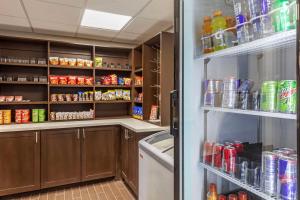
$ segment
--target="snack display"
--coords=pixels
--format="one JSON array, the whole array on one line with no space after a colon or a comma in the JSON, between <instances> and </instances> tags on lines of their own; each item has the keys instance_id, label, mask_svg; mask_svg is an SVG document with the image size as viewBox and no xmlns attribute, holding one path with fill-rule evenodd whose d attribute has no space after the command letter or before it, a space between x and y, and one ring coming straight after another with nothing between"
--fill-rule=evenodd
<instances>
[{"instance_id":1,"label":"snack display","mask_svg":"<svg viewBox=\"0 0 300 200\"><path fill-rule=\"evenodd\" d=\"M130 78L123 77L119 77L115 74L110 74L112 75L102 76L98 79L96 79L96 84L101 85L123 85L130 86L131 84L132 79Z\"/></svg>"},{"instance_id":2,"label":"snack display","mask_svg":"<svg viewBox=\"0 0 300 200\"><path fill-rule=\"evenodd\" d=\"M87 111L71 112L51 112L50 115L50 120L53 121L71 120L91 119L95 118L94 117L94 110L90 109L92 110Z\"/></svg>"},{"instance_id":3,"label":"snack display","mask_svg":"<svg viewBox=\"0 0 300 200\"><path fill-rule=\"evenodd\" d=\"M117 89L115 90L108 90L107 92L97 91L95 93L95 101L106 101L121 100L130 101L131 99L131 94L130 90L127 90Z\"/></svg>"},{"instance_id":4,"label":"snack display","mask_svg":"<svg viewBox=\"0 0 300 200\"><path fill-rule=\"evenodd\" d=\"M88 91L86 92L79 92L76 94L51 94L50 100L52 101L50 102L61 102L68 101L66 102L77 101L93 101L94 97L94 92L92 91Z\"/></svg>"},{"instance_id":5,"label":"snack display","mask_svg":"<svg viewBox=\"0 0 300 200\"><path fill-rule=\"evenodd\" d=\"M54 65L69 66L88 67L92 67L93 65L93 61L89 60L87 60L79 58L73 58L57 57L49 57L49 61L50 65ZM46 62L45 63L46 65Z\"/></svg>"},{"instance_id":6,"label":"snack display","mask_svg":"<svg viewBox=\"0 0 300 200\"><path fill-rule=\"evenodd\" d=\"M75 76L61 76L51 75L53 76L49 76L49 81L51 85L90 85L92 86L94 81L93 77Z\"/></svg>"}]
</instances>

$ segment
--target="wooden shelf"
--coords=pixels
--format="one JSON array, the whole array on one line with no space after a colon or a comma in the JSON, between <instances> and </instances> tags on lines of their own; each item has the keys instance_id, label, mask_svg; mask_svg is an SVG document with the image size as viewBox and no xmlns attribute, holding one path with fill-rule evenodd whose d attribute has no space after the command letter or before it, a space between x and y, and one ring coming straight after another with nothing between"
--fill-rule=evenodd
<instances>
[{"instance_id":1,"label":"wooden shelf","mask_svg":"<svg viewBox=\"0 0 300 200\"><path fill-rule=\"evenodd\" d=\"M119 85L95 85L96 88L131 88L131 86Z\"/></svg>"},{"instance_id":2,"label":"wooden shelf","mask_svg":"<svg viewBox=\"0 0 300 200\"><path fill-rule=\"evenodd\" d=\"M49 103L46 101L24 101L20 102L0 102L0 105L46 105Z\"/></svg>"},{"instance_id":3,"label":"wooden shelf","mask_svg":"<svg viewBox=\"0 0 300 200\"><path fill-rule=\"evenodd\" d=\"M135 73L143 72L143 68L139 68L141 69L137 69L136 68Z\"/></svg>"},{"instance_id":4,"label":"wooden shelf","mask_svg":"<svg viewBox=\"0 0 300 200\"><path fill-rule=\"evenodd\" d=\"M121 104L128 103L132 103L132 101L120 100L116 100L112 101L95 101L96 104Z\"/></svg>"},{"instance_id":5,"label":"wooden shelf","mask_svg":"<svg viewBox=\"0 0 300 200\"><path fill-rule=\"evenodd\" d=\"M0 65L5 66L5 65L8 66L15 66L30 67L35 67L46 68L49 66L46 64L29 64L15 63L6 63L0 62Z\"/></svg>"},{"instance_id":6,"label":"wooden shelf","mask_svg":"<svg viewBox=\"0 0 300 200\"><path fill-rule=\"evenodd\" d=\"M0 84L10 84L25 85L46 85L49 83L37 82L27 82L13 81L0 81Z\"/></svg>"},{"instance_id":7,"label":"wooden shelf","mask_svg":"<svg viewBox=\"0 0 300 200\"><path fill-rule=\"evenodd\" d=\"M101 70L106 71L120 71L131 72L132 70L131 69L127 69L113 68L107 68L95 67L95 69L101 71Z\"/></svg>"},{"instance_id":8,"label":"wooden shelf","mask_svg":"<svg viewBox=\"0 0 300 200\"><path fill-rule=\"evenodd\" d=\"M134 101L134 103L143 104L143 102L141 101Z\"/></svg>"},{"instance_id":9,"label":"wooden shelf","mask_svg":"<svg viewBox=\"0 0 300 200\"><path fill-rule=\"evenodd\" d=\"M77 88L92 88L95 86L87 85L55 85L51 84L50 87L62 87Z\"/></svg>"},{"instance_id":10,"label":"wooden shelf","mask_svg":"<svg viewBox=\"0 0 300 200\"><path fill-rule=\"evenodd\" d=\"M59 105L64 104L62 105L69 104L92 104L95 102L93 101L58 101L56 102L50 102L50 104L55 105Z\"/></svg>"},{"instance_id":11,"label":"wooden shelf","mask_svg":"<svg viewBox=\"0 0 300 200\"><path fill-rule=\"evenodd\" d=\"M58 69L73 69L88 70L92 70L95 68L93 67L86 67L72 66L58 65L51 65L48 67Z\"/></svg>"},{"instance_id":12,"label":"wooden shelf","mask_svg":"<svg viewBox=\"0 0 300 200\"><path fill-rule=\"evenodd\" d=\"M136 88L142 88L144 86L138 85L133 86Z\"/></svg>"}]
</instances>

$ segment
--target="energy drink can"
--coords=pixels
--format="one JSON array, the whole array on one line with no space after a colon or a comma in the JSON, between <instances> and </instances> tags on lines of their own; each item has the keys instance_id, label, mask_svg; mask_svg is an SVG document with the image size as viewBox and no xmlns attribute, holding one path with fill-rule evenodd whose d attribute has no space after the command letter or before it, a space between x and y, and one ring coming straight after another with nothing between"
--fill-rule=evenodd
<instances>
[{"instance_id":1,"label":"energy drink can","mask_svg":"<svg viewBox=\"0 0 300 200\"><path fill-rule=\"evenodd\" d=\"M276 81L266 81L262 84L261 91L261 100L260 104L261 108L262 111L273 112L275 112L277 109L277 96L278 82Z\"/></svg>"},{"instance_id":2,"label":"energy drink can","mask_svg":"<svg viewBox=\"0 0 300 200\"><path fill-rule=\"evenodd\" d=\"M41 122L45 122L46 118L46 110L44 109L38 109L38 121Z\"/></svg>"},{"instance_id":3,"label":"energy drink can","mask_svg":"<svg viewBox=\"0 0 300 200\"><path fill-rule=\"evenodd\" d=\"M284 81L280 81L278 85L278 110L279 112L288 113L296 113L297 99L297 82L294 80L282 80Z\"/></svg>"},{"instance_id":4,"label":"energy drink can","mask_svg":"<svg viewBox=\"0 0 300 200\"><path fill-rule=\"evenodd\" d=\"M212 163L212 155L214 143L212 142L206 141L204 144L203 155L203 159L204 163L211 165Z\"/></svg>"},{"instance_id":5,"label":"energy drink can","mask_svg":"<svg viewBox=\"0 0 300 200\"><path fill-rule=\"evenodd\" d=\"M39 116L38 118L39 112L39 110L37 109L32 109L32 121L33 123L37 123L39 120Z\"/></svg>"},{"instance_id":6,"label":"energy drink can","mask_svg":"<svg viewBox=\"0 0 300 200\"><path fill-rule=\"evenodd\" d=\"M277 194L277 179L278 159L278 155L272 152L265 151L262 155L262 173L263 177L262 182L262 186L265 193L272 196Z\"/></svg>"},{"instance_id":7,"label":"energy drink can","mask_svg":"<svg viewBox=\"0 0 300 200\"><path fill-rule=\"evenodd\" d=\"M284 156L279 158L278 163L278 199L291 200L296 200L297 198L297 160L298 159Z\"/></svg>"}]
</instances>

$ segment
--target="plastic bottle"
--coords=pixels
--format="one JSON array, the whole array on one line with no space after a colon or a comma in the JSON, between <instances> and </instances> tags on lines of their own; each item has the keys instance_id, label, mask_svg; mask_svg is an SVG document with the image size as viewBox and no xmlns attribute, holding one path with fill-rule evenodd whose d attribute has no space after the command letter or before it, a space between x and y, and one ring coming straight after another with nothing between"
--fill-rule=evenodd
<instances>
[{"instance_id":1,"label":"plastic bottle","mask_svg":"<svg viewBox=\"0 0 300 200\"><path fill-rule=\"evenodd\" d=\"M255 40L261 38L263 34L262 35L261 18L259 18L261 14L261 0L248 0L249 13L250 13L251 28L253 35L253 39Z\"/></svg>"},{"instance_id":2,"label":"plastic bottle","mask_svg":"<svg viewBox=\"0 0 300 200\"><path fill-rule=\"evenodd\" d=\"M270 13L272 10L272 6L275 0L261 0L261 15L265 15L261 18L261 22L262 28L263 36L267 36L273 33L274 31L274 29L272 23L272 15Z\"/></svg>"},{"instance_id":3,"label":"plastic bottle","mask_svg":"<svg viewBox=\"0 0 300 200\"><path fill-rule=\"evenodd\" d=\"M272 7L272 9L280 9L274 13L273 16L273 23L275 30L275 32L278 32L290 30L290 18L288 4L289 6L289 0L274 0Z\"/></svg>"},{"instance_id":4,"label":"plastic bottle","mask_svg":"<svg viewBox=\"0 0 300 200\"><path fill-rule=\"evenodd\" d=\"M291 6L289 10L290 14L290 29L296 29L297 19L297 9L296 0L290 0L289 2L290 6Z\"/></svg>"},{"instance_id":5,"label":"plastic bottle","mask_svg":"<svg viewBox=\"0 0 300 200\"><path fill-rule=\"evenodd\" d=\"M212 31L215 36L214 35L213 40L214 50L216 51L221 50L226 48L226 45L224 41L224 37L223 30L227 29L226 28L226 21L223 15L222 16L222 11L218 10L216 10L213 15L214 16L212 22Z\"/></svg>"},{"instance_id":6,"label":"plastic bottle","mask_svg":"<svg viewBox=\"0 0 300 200\"><path fill-rule=\"evenodd\" d=\"M227 26L226 28L228 29L229 28L233 28L224 32L224 38L226 46L227 47L231 47L236 45L237 43L236 33L236 29L234 28L235 26L235 22L234 17L230 16L226 16L228 17L225 17Z\"/></svg>"},{"instance_id":7,"label":"plastic bottle","mask_svg":"<svg viewBox=\"0 0 300 200\"><path fill-rule=\"evenodd\" d=\"M237 35L238 43L241 44L248 42L251 40L252 36L250 33L249 26L249 24L247 23L249 19L249 12L247 0L233 0L234 6L234 10L236 18L237 28ZM247 24L244 24L245 23Z\"/></svg>"},{"instance_id":8,"label":"plastic bottle","mask_svg":"<svg viewBox=\"0 0 300 200\"><path fill-rule=\"evenodd\" d=\"M210 37L208 37L212 35L212 26L211 24L212 20L210 16L205 16L203 21L202 30L202 41L203 53L209 53L213 51L212 38Z\"/></svg>"},{"instance_id":9,"label":"plastic bottle","mask_svg":"<svg viewBox=\"0 0 300 200\"><path fill-rule=\"evenodd\" d=\"M217 200L218 198L217 192L217 188L216 184L212 183L211 183L209 187L209 191L207 195L207 200Z\"/></svg>"}]
</instances>

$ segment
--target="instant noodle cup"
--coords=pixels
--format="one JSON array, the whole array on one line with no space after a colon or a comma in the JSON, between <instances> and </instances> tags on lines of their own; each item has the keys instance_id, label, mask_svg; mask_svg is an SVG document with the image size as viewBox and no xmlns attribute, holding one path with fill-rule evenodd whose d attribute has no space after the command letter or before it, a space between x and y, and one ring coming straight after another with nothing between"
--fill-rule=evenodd
<instances>
[{"instance_id":1,"label":"instant noodle cup","mask_svg":"<svg viewBox=\"0 0 300 200\"><path fill-rule=\"evenodd\" d=\"M59 58L59 64L63 66L67 66L69 62L69 59L67 58Z\"/></svg>"},{"instance_id":2,"label":"instant noodle cup","mask_svg":"<svg viewBox=\"0 0 300 200\"><path fill-rule=\"evenodd\" d=\"M69 58L68 62L69 66L76 66L76 59L74 58Z\"/></svg>"}]
</instances>

